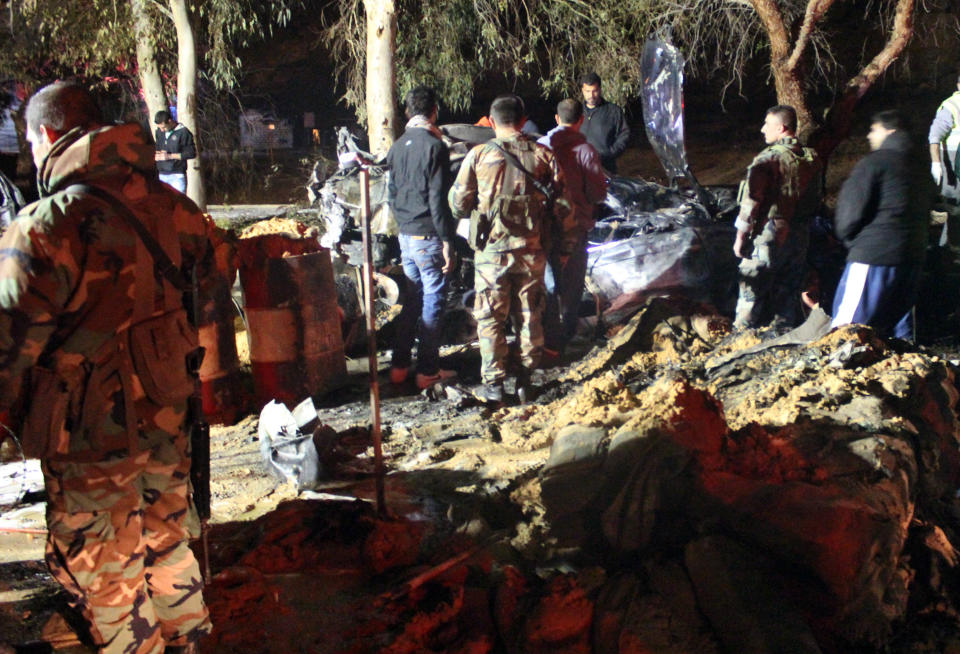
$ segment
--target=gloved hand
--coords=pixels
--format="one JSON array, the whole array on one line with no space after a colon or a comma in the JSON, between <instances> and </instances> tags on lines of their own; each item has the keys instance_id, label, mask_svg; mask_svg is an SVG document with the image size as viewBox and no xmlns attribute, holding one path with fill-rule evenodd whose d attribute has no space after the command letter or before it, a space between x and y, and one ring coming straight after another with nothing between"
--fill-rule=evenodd
<instances>
[{"instance_id":1,"label":"gloved hand","mask_svg":"<svg viewBox=\"0 0 960 654\"><path fill-rule=\"evenodd\" d=\"M937 185L940 186L942 180L943 170L941 162L931 162L931 173L934 180Z\"/></svg>"}]
</instances>

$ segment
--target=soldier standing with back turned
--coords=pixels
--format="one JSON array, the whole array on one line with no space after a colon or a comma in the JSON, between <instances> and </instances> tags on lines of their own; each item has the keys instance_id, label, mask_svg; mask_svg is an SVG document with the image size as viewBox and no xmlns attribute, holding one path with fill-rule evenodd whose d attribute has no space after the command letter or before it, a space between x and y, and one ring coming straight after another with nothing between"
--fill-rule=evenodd
<instances>
[{"instance_id":1,"label":"soldier standing with back turned","mask_svg":"<svg viewBox=\"0 0 960 654\"><path fill-rule=\"evenodd\" d=\"M576 244L567 260L562 260L555 252L549 255L546 275L547 299L544 324L545 340L544 355L557 358L575 333L579 307L584 288L587 265L587 236L595 224L598 204L604 200L608 183L596 150L579 131L584 119L582 104L572 99L565 99L558 104L556 116L557 126L537 141L553 150L564 176L566 193L573 209L576 228Z\"/></svg>"},{"instance_id":2,"label":"soldier standing with back turned","mask_svg":"<svg viewBox=\"0 0 960 654\"><path fill-rule=\"evenodd\" d=\"M0 409L13 412L3 420L18 427L26 454L40 460L48 499L46 561L54 577L66 588L90 624L91 635L102 652L137 654L194 651L196 641L211 631L199 567L187 543L200 527L190 496L190 449L185 427L186 403L196 384L188 369L189 358L196 366L196 331L186 318L181 287L197 262L209 260L215 228L187 197L158 182L151 139L139 124L103 126L98 109L85 89L57 82L32 96L26 111L27 132L37 169L41 199L25 208L0 239Z\"/></svg>"},{"instance_id":3,"label":"soldier standing with back turned","mask_svg":"<svg viewBox=\"0 0 960 654\"><path fill-rule=\"evenodd\" d=\"M550 240L564 231L555 216L560 213L565 221L571 215L569 204L562 200L562 178L557 162L550 150L530 139L520 131L524 116L522 100L512 94L496 98L491 106L490 117L496 135L495 139L472 149L464 160L450 194L450 204L455 218L471 217L470 244L475 251L475 315L478 323L483 387L478 393L480 399L494 403L502 402L507 358L506 328L513 300L521 313L521 326L518 336L522 366L516 383L521 401L529 398L531 373L539 365L543 343L542 316L545 302L544 273ZM574 244L563 243L560 249L568 255ZM551 203L549 195L554 195L558 200Z\"/></svg>"}]
</instances>

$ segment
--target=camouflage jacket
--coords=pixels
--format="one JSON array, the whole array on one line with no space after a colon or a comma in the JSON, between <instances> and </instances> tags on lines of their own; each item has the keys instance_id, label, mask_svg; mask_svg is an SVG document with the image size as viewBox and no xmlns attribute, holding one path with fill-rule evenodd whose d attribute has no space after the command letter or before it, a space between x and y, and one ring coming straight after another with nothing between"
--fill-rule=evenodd
<instances>
[{"instance_id":1,"label":"camouflage jacket","mask_svg":"<svg viewBox=\"0 0 960 654\"><path fill-rule=\"evenodd\" d=\"M140 381L129 365L119 365L113 375L95 375L112 354L124 348L122 336L137 316L155 316L183 306L182 294L154 270L154 263L140 238L108 204L71 186L79 182L101 188L124 202L147 228L175 264L185 271L212 253L211 238L217 229L187 197L166 187L157 180L152 142L138 124L103 127L89 132L73 129L55 143L37 172L41 199L24 208L0 240L0 410L16 409L25 374L42 367L65 381L70 397L63 417L62 442L55 445L57 453L72 458L98 458L104 451L120 455L133 448L138 412L163 410L147 401ZM180 425L170 424L175 434ZM88 415L98 410L105 415Z\"/></svg>"},{"instance_id":2,"label":"camouflage jacket","mask_svg":"<svg viewBox=\"0 0 960 654\"><path fill-rule=\"evenodd\" d=\"M487 252L504 252L523 249L532 250L548 249L556 240L561 252L569 252L573 246L568 239L576 237L575 217L570 203L563 197L564 189L563 177L552 151L521 134L504 139L499 138L473 148L464 159L448 196L455 219L471 218L471 246ZM506 160L497 145L515 156L520 162L542 185L553 188L555 196L552 206L524 172ZM473 239L474 231L486 232L479 248Z\"/></svg>"},{"instance_id":3,"label":"camouflage jacket","mask_svg":"<svg viewBox=\"0 0 960 654\"><path fill-rule=\"evenodd\" d=\"M785 234L794 218L809 220L818 209L820 202L820 179L821 163L815 151L801 146L796 137L785 137L767 147L756 156L748 168L740 190L740 210L734 226L740 231L747 232L750 237L756 237L768 223L779 234Z\"/></svg>"}]
</instances>

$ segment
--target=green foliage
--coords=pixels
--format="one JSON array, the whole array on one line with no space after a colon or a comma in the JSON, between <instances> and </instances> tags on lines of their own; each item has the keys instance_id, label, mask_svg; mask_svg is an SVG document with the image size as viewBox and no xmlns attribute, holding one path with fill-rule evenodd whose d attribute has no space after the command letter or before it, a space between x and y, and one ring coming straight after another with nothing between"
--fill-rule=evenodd
<instances>
[{"instance_id":1,"label":"green foliage","mask_svg":"<svg viewBox=\"0 0 960 654\"><path fill-rule=\"evenodd\" d=\"M136 78L136 33L130 0L34 0L30 2L14 2L8 0L5 13L9 18L0 28L0 70L4 76L17 78L31 85L39 85L57 79L80 77L89 81L109 77ZM242 63L236 51L258 40L271 37L275 27L287 24L295 11L304 5L304 0L197 0L191 5L198 46L202 58L201 75L219 89L234 88ZM172 72L165 76L170 84L175 84L177 51L176 36L167 3L162 0L144 0L153 28L147 37L154 41L161 69Z\"/></svg>"},{"instance_id":2,"label":"green foliage","mask_svg":"<svg viewBox=\"0 0 960 654\"><path fill-rule=\"evenodd\" d=\"M235 88L242 63L237 51L258 41L267 39L273 35L274 27L288 25L295 9L303 6L302 0L275 0L268 2L260 0L203 0L195 3L193 9L198 32L198 42L206 44L203 54L203 73L217 89Z\"/></svg>"},{"instance_id":3,"label":"green foliage","mask_svg":"<svg viewBox=\"0 0 960 654\"><path fill-rule=\"evenodd\" d=\"M446 3L425 3L401 12L398 30L403 38L398 38L397 51L398 68L397 83L402 92L424 82L433 85L451 108L458 110L466 108L473 94L475 81L489 71L505 65L509 44L488 39L477 40L473 36L486 27L478 20L473 0L452 0Z\"/></svg>"},{"instance_id":4,"label":"green foliage","mask_svg":"<svg viewBox=\"0 0 960 654\"><path fill-rule=\"evenodd\" d=\"M324 14L325 30L323 39L333 55L336 62L336 74L340 79L345 90L343 100L350 106L357 110L358 120L363 123L366 119L365 98L365 62L366 58L365 25L365 17L362 0L336 0ZM331 12L339 12L331 17Z\"/></svg>"},{"instance_id":5,"label":"green foliage","mask_svg":"<svg viewBox=\"0 0 960 654\"><path fill-rule=\"evenodd\" d=\"M769 40L749 0L395 0L398 23L396 71L400 92L417 83L429 83L439 90L447 106L457 109L467 108L477 86L500 77L507 88L519 81L535 80L544 95L579 94L577 80L582 73L594 70L602 77L605 97L621 103L636 97L642 84L640 63L643 45L650 35L668 35L688 58L687 74L695 77L720 76L736 87L751 61L766 65L769 60ZM854 0L842 3L842 21L829 22L841 9L834 7L813 35L805 56L804 76L810 88L837 89L846 75L873 53L864 45L870 34L882 33L890 26L893 4L890 0ZM362 0L335 0L325 37L338 62L344 100L364 117L365 26ZM809 0L778 0L777 5L794 39ZM841 68L835 53L854 43L860 50L842 54L850 69ZM849 20L850 11L859 12L859 20Z\"/></svg>"},{"instance_id":6,"label":"green foliage","mask_svg":"<svg viewBox=\"0 0 960 654\"><path fill-rule=\"evenodd\" d=\"M78 76L94 77L129 76L135 71L134 42L131 36L129 7L126 2L111 0L36 0L32 2L17 2L7 7L5 24L0 31L0 68L4 76L17 78L28 83L39 84L57 79Z\"/></svg>"}]
</instances>

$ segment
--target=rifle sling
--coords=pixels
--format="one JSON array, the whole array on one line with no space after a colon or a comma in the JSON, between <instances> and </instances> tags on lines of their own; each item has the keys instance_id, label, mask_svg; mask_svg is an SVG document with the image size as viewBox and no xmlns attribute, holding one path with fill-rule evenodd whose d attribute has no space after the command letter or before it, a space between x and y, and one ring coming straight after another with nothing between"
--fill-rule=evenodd
<instances>
[{"instance_id":1,"label":"rifle sling","mask_svg":"<svg viewBox=\"0 0 960 654\"><path fill-rule=\"evenodd\" d=\"M511 164L527 176L537 190L545 196L548 202L552 202L555 198L555 193L553 189L545 185L536 178L528 169L524 167L516 156L506 150L493 140L488 142L499 150L507 162Z\"/></svg>"},{"instance_id":2,"label":"rifle sling","mask_svg":"<svg viewBox=\"0 0 960 654\"><path fill-rule=\"evenodd\" d=\"M136 233L150 254L159 273L179 291L184 292L191 290L191 285L184 277L181 271L173 262L149 231L128 206L111 193L93 185L78 183L67 189L77 191L93 196L109 205Z\"/></svg>"}]
</instances>

